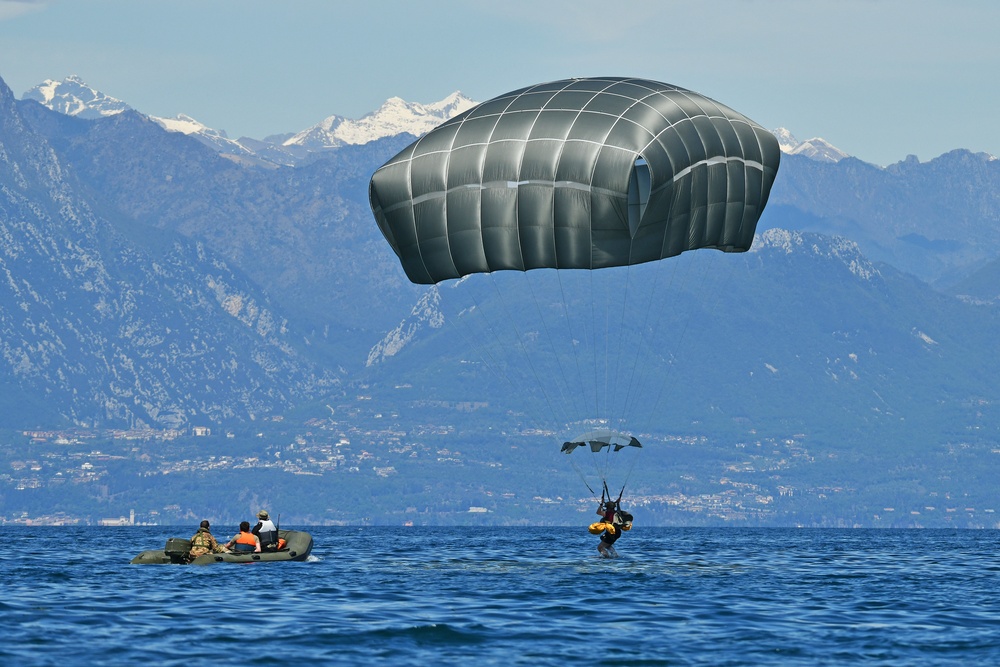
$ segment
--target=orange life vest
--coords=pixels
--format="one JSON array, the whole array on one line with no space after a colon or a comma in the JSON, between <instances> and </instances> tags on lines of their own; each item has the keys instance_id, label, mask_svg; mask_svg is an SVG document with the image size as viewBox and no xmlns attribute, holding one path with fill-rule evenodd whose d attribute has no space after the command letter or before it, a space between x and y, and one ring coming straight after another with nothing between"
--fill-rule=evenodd
<instances>
[{"instance_id":1,"label":"orange life vest","mask_svg":"<svg viewBox=\"0 0 1000 667\"><path fill-rule=\"evenodd\" d=\"M246 544L256 548L257 542L256 536L249 532L245 532L241 531L236 541L236 544Z\"/></svg>"}]
</instances>

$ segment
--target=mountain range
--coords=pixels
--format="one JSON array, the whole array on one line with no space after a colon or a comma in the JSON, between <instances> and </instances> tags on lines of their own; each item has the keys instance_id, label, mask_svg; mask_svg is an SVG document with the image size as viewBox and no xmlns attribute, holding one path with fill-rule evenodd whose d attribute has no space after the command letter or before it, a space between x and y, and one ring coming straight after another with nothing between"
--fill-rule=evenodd
<instances>
[{"instance_id":1,"label":"mountain range","mask_svg":"<svg viewBox=\"0 0 1000 667\"><path fill-rule=\"evenodd\" d=\"M256 139L245 137L230 139L225 131L211 128L184 114L169 118L145 116L166 130L191 136L231 159L244 158L277 165L294 165L316 153L348 145L363 145L379 139L405 134L420 136L442 122L477 104L458 91L440 101L430 104L409 103L397 97L389 99L376 111L356 120L332 115L304 130ZM47 80L25 92L21 99L36 101L53 110L67 115L90 119L113 116L132 109L127 103L92 88L77 76L70 76L61 81Z\"/></svg>"},{"instance_id":2,"label":"mountain range","mask_svg":"<svg viewBox=\"0 0 1000 667\"><path fill-rule=\"evenodd\" d=\"M0 430L10 466L46 468L26 432L146 428L229 435L170 443L150 437L122 450L121 476L105 484L48 484L34 496L13 488L35 483L15 473L0 490L4 507L136 507L145 512L199 496L170 514L177 521L214 508L238 517L265 487L282 491L273 497L318 522L339 514L327 491L333 484L344 498L366 497L389 523L426 504L451 506L447 521L466 520L466 508L509 497L509 521L565 520L556 498L570 487L555 443L601 425L630 430L665 455L646 458L646 482L635 482L652 521L705 523L714 499L726 498L728 515L807 525L911 525L939 503L960 504L967 525L984 525L984 515L967 510L992 498L1000 415L995 349L1000 330L1000 160L959 149L922 163L912 156L884 168L851 157L818 137L801 142L781 128L782 164L750 252L732 255L705 250L626 270L590 272L500 272L427 287L410 284L372 218L367 196L370 174L428 128L474 104L459 93L431 105L392 100L360 120L331 116L308 128L261 139L231 138L188 117L151 117L72 78L35 87L19 99L0 81ZM238 472L217 467L234 456L276 462L252 490ZM69 461L78 454L56 437L50 455ZM893 519L889 507L914 509Z\"/></svg>"},{"instance_id":3,"label":"mountain range","mask_svg":"<svg viewBox=\"0 0 1000 667\"><path fill-rule=\"evenodd\" d=\"M233 140L186 117L163 119L145 115L71 77L61 82L46 81L17 100L2 86L4 286L2 301L5 382L19 397L1 412L7 427L47 423L187 425L200 421L222 423L274 415L388 374L393 382L452 398L477 390L453 329L440 323L459 321L463 310L440 305L445 291L409 285L370 217L366 185L373 170L418 134L475 104L457 92L439 103L420 105L395 98L359 121L332 116L307 129L261 140ZM704 416L750 392L763 406L805 401L831 430L844 405L854 405L856 427L881 410L876 403L958 406L993 399L985 374L997 299L1000 163L991 156L958 150L922 164L913 158L882 168L853 158L818 138L799 143L787 130L775 131L786 154L753 251L733 262L746 275L733 287L731 315L713 329L696 316L690 322L693 350L728 359L721 367L700 368L729 389L722 394L666 357L660 361L696 389L671 406ZM888 380L901 372L925 379L919 396ZM456 288L486 308L492 298L469 280ZM719 352L740 338L755 341L749 358ZM763 328L742 334L724 322L755 323ZM703 296L689 286L682 300L696 304ZM538 303L555 304L554 293L542 291ZM825 388L809 400L801 386ZM925 416L934 412L898 407L894 410ZM867 375L851 367L866 358Z\"/></svg>"}]
</instances>

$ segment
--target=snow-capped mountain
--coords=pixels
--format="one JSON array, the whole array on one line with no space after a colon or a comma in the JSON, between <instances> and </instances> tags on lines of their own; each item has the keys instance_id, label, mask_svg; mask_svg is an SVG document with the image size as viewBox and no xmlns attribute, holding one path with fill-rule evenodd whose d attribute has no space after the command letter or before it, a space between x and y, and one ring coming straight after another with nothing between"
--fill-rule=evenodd
<instances>
[{"instance_id":1,"label":"snow-capped mountain","mask_svg":"<svg viewBox=\"0 0 1000 667\"><path fill-rule=\"evenodd\" d=\"M289 165L313 152L327 150L346 145L360 145L383 138L406 133L419 136L445 121L474 106L475 102L457 91L442 100L431 104L409 103L397 97L390 98L376 111L356 120L334 115L300 132L274 136L259 140L251 138L230 139L224 131L211 128L184 114L169 118L146 115L170 132L177 132L193 137L224 155L258 159L266 162ZM92 119L119 113L132 107L89 86L80 77L72 75L61 81L47 80L25 93L21 99L32 99L60 113Z\"/></svg>"},{"instance_id":2,"label":"snow-capped mountain","mask_svg":"<svg viewBox=\"0 0 1000 667\"><path fill-rule=\"evenodd\" d=\"M105 94L90 87L76 75L72 75L61 81L46 80L25 93L22 98L36 101L56 111L68 115L91 119L118 114L131 108L123 101Z\"/></svg>"},{"instance_id":3,"label":"snow-capped mountain","mask_svg":"<svg viewBox=\"0 0 1000 667\"><path fill-rule=\"evenodd\" d=\"M153 116L148 117L168 131L181 133L195 138L221 153L242 156L253 156L256 152L237 141L229 139L225 131L211 128L184 114L179 114L172 118L165 118Z\"/></svg>"},{"instance_id":4,"label":"snow-capped mountain","mask_svg":"<svg viewBox=\"0 0 1000 667\"><path fill-rule=\"evenodd\" d=\"M67 115L90 119L116 115L132 108L125 102L92 88L76 75L72 75L60 81L47 80L23 94L22 99L34 100L53 110ZM148 115L147 117L169 131L181 133L195 138L221 153L245 156L254 155L253 151L228 138L225 131L213 129L186 115L180 114L172 118L166 118Z\"/></svg>"},{"instance_id":5,"label":"snow-capped mountain","mask_svg":"<svg viewBox=\"0 0 1000 667\"><path fill-rule=\"evenodd\" d=\"M390 98L376 111L357 120L352 120L337 116L331 116L285 141L283 145L287 147L297 146L315 150L337 147L346 144L363 144L378 139L405 133L421 136L443 122L478 104L457 91L440 101L432 104L409 103L397 97Z\"/></svg>"},{"instance_id":6,"label":"snow-capped mountain","mask_svg":"<svg viewBox=\"0 0 1000 667\"><path fill-rule=\"evenodd\" d=\"M230 139L224 131L211 128L184 114L171 118L147 116L167 130L191 136L225 155L253 158L276 164L294 164L311 153L333 149L341 146L365 144L382 138L404 134L421 136L443 122L474 107L477 103L458 91L437 102L426 104L408 102L398 97L392 97L377 110L357 120L333 115L300 132L268 137L261 140L249 138ZM61 81L47 80L26 92L21 98L35 100L60 113L93 119L116 114L131 108L128 104L88 86L80 77L72 75ZM819 137L800 142L786 128L777 128L774 132L782 151L824 162L837 162L849 155Z\"/></svg>"},{"instance_id":7,"label":"snow-capped mountain","mask_svg":"<svg viewBox=\"0 0 1000 667\"><path fill-rule=\"evenodd\" d=\"M779 143L781 150L786 153L800 155L819 161L830 162L838 162L843 159L851 156L821 138L813 138L799 142L788 129L778 128L772 131Z\"/></svg>"}]
</instances>

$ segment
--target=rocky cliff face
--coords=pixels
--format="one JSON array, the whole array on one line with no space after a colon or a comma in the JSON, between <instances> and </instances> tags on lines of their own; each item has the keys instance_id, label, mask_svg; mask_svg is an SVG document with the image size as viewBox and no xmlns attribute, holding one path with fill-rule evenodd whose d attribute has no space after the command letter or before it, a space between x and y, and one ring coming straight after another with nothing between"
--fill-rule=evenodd
<instances>
[{"instance_id":1,"label":"rocky cliff face","mask_svg":"<svg viewBox=\"0 0 1000 667\"><path fill-rule=\"evenodd\" d=\"M203 420L250 419L286 409L291 403L329 387L335 378L295 352L294 330L270 303L268 296L203 242L143 224L90 189L83 165L74 164L44 133L58 127L68 143L85 132L88 121L59 117L31 102L16 102L7 87L0 85L0 355L0 365L6 390L0 404L0 417L6 426L33 426L43 423L154 425L171 428ZM131 111L95 123L128 123Z\"/></svg>"}]
</instances>

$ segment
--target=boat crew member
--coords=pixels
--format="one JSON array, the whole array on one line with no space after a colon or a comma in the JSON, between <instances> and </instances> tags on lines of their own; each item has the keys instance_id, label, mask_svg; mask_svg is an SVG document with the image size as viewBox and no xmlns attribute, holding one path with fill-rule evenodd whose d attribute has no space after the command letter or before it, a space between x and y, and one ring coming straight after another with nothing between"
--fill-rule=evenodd
<instances>
[{"instance_id":1,"label":"boat crew member","mask_svg":"<svg viewBox=\"0 0 1000 667\"><path fill-rule=\"evenodd\" d=\"M269 519L269 513L265 510L260 510L257 514L259 521L253 528L251 532L258 537L263 551L273 551L277 549L278 537L278 531L274 522Z\"/></svg>"},{"instance_id":2,"label":"boat crew member","mask_svg":"<svg viewBox=\"0 0 1000 667\"><path fill-rule=\"evenodd\" d=\"M224 547L218 543L216 539L210 532L210 524L208 520L202 520L197 532L191 539L191 548L189 552L189 558L191 560L207 553L223 553L226 551Z\"/></svg>"},{"instance_id":3,"label":"boat crew member","mask_svg":"<svg viewBox=\"0 0 1000 667\"><path fill-rule=\"evenodd\" d=\"M235 552L261 552L261 543L259 538L250 531L250 524L246 521L242 521L239 526L240 532L229 541L225 546Z\"/></svg>"}]
</instances>

